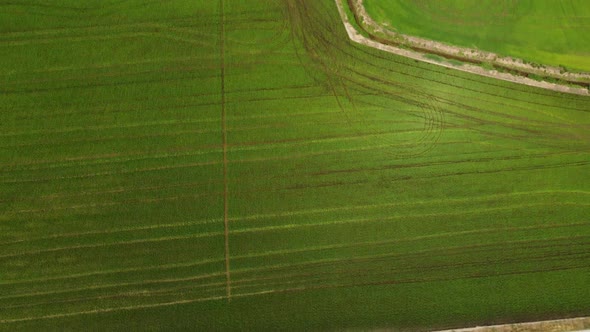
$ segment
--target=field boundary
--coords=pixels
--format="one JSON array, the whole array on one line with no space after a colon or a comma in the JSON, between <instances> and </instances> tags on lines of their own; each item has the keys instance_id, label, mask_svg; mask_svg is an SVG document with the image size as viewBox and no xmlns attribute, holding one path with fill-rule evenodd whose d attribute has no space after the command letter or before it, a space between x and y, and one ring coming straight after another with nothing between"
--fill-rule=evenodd
<instances>
[{"instance_id":1,"label":"field boundary","mask_svg":"<svg viewBox=\"0 0 590 332\"><path fill-rule=\"evenodd\" d=\"M586 331L590 331L590 317L576 317L576 318L549 320L533 322L506 324L473 327L469 328L452 329L436 331L437 332L513 332L522 331L537 332Z\"/></svg>"},{"instance_id":2,"label":"field boundary","mask_svg":"<svg viewBox=\"0 0 590 332\"><path fill-rule=\"evenodd\" d=\"M590 89L580 86L573 86L537 80L507 72L501 72L497 70L488 70L478 65L466 63L458 64L445 61L440 61L427 57L430 53L419 52L413 49L428 49L416 39L401 36L404 40L404 44L414 48L404 48L395 46L388 43L384 43L385 39L377 37L365 31L371 38L365 36L351 23L344 7L343 1L357 1L357 6L364 8L362 5L362 0L335 0L342 21L348 35L351 40L359 44L415 60L474 74L515 83L559 92L586 96L590 96ZM590 74L586 74L566 73L569 79L577 78L590 80ZM355 16L360 14L355 12L358 8L352 8L346 4ZM418 43L419 44L412 44L412 40ZM524 72L524 67L518 69ZM384 34L385 29L380 28ZM457 47L456 52L461 52ZM361 14L365 20L365 14ZM401 35L396 35L399 39ZM429 41L433 43L437 42Z\"/></svg>"}]
</instances>

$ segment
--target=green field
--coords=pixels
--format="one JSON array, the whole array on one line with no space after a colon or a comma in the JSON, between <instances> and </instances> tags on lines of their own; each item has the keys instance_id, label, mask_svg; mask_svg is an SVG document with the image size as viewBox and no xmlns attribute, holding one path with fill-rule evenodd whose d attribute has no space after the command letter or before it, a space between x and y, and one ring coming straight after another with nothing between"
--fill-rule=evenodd
<instances>
[{"instance_id":1,"label":"green field","mask_svg":"<svg viewBox=\"0 0 590 332\"><path fill-rule=\"evenodd\" d=\"M317 330L391 328L422 330L587 315L590 305L590 99L485 78L413 61L349 42L333 0L163 1L129 0L61 0L2 4L0 10L0 330L221 330Z\"/></svg>"},{"instance_id":2,"label":"green field","mask_svg":"<svg viewBox=\"0 0 590 332\"><path fill-rule=\"evenodd\" d=\"M418 36L459 46L479 49L507 56L517 57L533 63L557 66L564 66L575 71L590 71L590 3L586 0L456 0L422 0L418 1L400 0L363 0L367 11L376 21L400 33Z\"/></svg>"}]
</instances>

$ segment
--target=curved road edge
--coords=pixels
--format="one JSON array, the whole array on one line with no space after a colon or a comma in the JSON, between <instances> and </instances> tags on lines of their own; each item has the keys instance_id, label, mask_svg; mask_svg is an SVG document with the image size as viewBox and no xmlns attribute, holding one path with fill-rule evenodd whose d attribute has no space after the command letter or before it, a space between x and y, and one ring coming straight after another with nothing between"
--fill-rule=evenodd
<instances>
[{"instance_id":1,"label":"curved road edge","mask_svg":"<svg viewBox=\"0 0 590 332\"><path fill-rule=\"evenodd\" d=\"M452 329L439 331L435 332L507 332L526 331L530 332L571 331L590 331L590 317L579 317L575 318L542 321L510 324L495 325L487 326L481 326L469 328Z\"/></svg>"},{"instance_id":2,"label":"curved road edge","mask_svg":"<svg viewBox=\"0 0 590 332\"><path fill-rule=\"evenodd\" d=\"M349 38L353 41L360 44L387 52L420 61L452 69L488 77L525 85L559 92L586 96L590 96L590 91L586 88L578 87L574 87L543 81L534 80L529 78L508 73L499 72L495 70L488 70L478 66L466 63L458 66L448 63L443 63L427 58L425 54L377 42L362 35L356 29L350 22L343 6L342 0L335 0L341 18Z\"/></svg>"}]
</instances>

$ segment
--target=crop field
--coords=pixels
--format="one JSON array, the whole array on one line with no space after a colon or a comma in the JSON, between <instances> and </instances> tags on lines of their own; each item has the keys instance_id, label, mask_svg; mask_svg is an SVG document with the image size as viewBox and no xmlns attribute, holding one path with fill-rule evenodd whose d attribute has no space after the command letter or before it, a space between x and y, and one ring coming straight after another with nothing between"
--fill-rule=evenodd
<instances>
[{"instance_id":1,"label":"crop field","mask_svg":"<svg viewBox=\"0 0 590 332\"><path fill-rule=\"evenodd\" d=\"M418 62L350 43L333 0L168 0L61 0L55 5L33 0L0 4L0 330L165 330L178 329L317 330L385 328L421 330L588 315L590 302L590 99L490 79Z\"/></svg>"},{"instance_id":2,"label":"crop field","mask_svg":"<svg viewBox=\"0 0 590 332\"><path fill-rule=\"evenodd\" d=\"M368 13L379 22L401 33L418 36L459 46L476 48L506 56L514 56L534 63L565 67L572 70L590 71L590 3L585 0L540 1L534 0L485 0L481 1L461 0L448 0L444 1L430 0L409 1L405 0L364 0Z\"/></svg>"}]
</instances>

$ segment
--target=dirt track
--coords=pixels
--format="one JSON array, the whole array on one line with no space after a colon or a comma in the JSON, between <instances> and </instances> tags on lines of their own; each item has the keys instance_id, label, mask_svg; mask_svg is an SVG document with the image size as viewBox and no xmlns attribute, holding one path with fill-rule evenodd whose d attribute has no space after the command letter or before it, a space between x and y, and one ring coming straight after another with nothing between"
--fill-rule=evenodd
<instances>
[{"instance_id":1,"label":"dirt track","mask_svg":"<svg viewBox=\"0 0 590 332\"><path fill-rule=\"evenodd\" d=\"M228 147L227 140L226 113L225 71L225 13L224 0L219 0L219 17L220 21L219 30L220 56L220 71L221 83L220 87L221 101L221 127L223 154L223 187L224 223L224 252L226 283L226 296L229 303L231 300L231 284L230 263L229 240L229 221L228 182L228 164L227 151Z\"/></svg>"},{"instance_id":2,"label":"dirt track","mask_svg":"<svg viewBox=\"0 0 590 332\"><path fill-rule=\"evenodd\" d=\"M488 70L476 65L468 64L464 64L460 66L449 63L439 62L428 58L422 53L381 43L361 35L349 21L343 6L342 0L335 0L341 17L349 37L351 40L360 44L405 57L433 64L444 67L502 80L525 85L566 93L590 96L590 91L582 87L570 87L570 86L534 80L529 78L508 73L499 72L495 70ZM421 47L426 47L425 41L436 45L441 43L419 39L414 41ZM450 48L453 52L464 52L461 48L445 45L446 48ZM360 13L366 21L373 22L365 13ZM411 43L413 39L406 39L409 37L404 36L405 40ZM588 75L586 74L580 74L566 73L569 75ZM362 9L362 0L357 0Z\"/></svg>"},{"instance_id":3,"label":"dirt track","mask_svg":"<svg viewBox=\"0 0 590 332\"><path fill-rule=\"evenodd\" d=\"M575 331L587 331L590 326L590 317L578 317L580 318L575 318L524 323L510 324L497 325L468 328L455 329L442 331L437 332L526 332L552 332Z\"/></svg>"}]
</instances>

